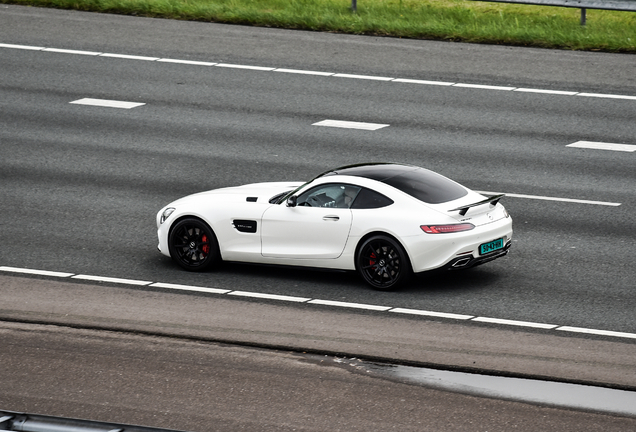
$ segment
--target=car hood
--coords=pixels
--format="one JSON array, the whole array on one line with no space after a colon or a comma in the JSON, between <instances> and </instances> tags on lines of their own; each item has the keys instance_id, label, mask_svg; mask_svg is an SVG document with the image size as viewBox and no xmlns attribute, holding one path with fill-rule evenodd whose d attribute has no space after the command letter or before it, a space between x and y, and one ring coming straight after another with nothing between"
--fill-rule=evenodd
<instances>
[{"instance_id":1,"label":"car hood","mask_svg":"<svg viewBox=\"0 0 636 432\"><path fill-rule=\"evenodd\" d=\"M271 198L279 194L291 191L303 184L303 182L267 182L265 183L256 183L239 186L222 188L211 190L190 195L179 199L171 203L170 206L176 206L186 204L193 201L199 201L204 198L207 200L222 201L227 203L232 202L244 202L249 201L263 203L268 203Z\"/></svg>"}]
</instances>

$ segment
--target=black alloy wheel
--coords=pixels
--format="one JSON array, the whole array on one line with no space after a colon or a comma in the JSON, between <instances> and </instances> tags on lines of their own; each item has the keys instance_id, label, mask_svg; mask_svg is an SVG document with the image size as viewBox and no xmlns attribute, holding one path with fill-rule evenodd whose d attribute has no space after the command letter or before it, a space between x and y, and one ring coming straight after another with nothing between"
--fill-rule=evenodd
<instances>
[{"instance_id":1,"label":"black alloy wheel","mask_svg":"<svg viewBox=\"0 0 636 432\"><path fill-rule=\"evenodd\" d=\"M358 271L366 282L374 288L378 290L391 290L397 288L407 280L411 273L410 264L407 256L401 245L391 237L383 235L377 235L366 240L359 248L356 259L356 266Z\"/></svg>"},{"instance_id":2,"label":"black alloy wheel","mask_svg":"<svg viewBox=\"0 0 636 432\"><path fill-rule=\"evenodd\" d=\"M218 261L220 256L218 242L212 230L201 219L189 218L180 221L172 228L169 237L169 248L170 256L183 268L189 271L203 271L208 269Z\"/></svg>"}]
</instances>

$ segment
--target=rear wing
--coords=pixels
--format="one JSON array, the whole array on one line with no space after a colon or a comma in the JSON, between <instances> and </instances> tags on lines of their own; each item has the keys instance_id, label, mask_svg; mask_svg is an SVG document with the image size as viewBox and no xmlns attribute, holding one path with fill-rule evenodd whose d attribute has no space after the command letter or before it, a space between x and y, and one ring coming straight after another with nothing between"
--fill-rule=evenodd
<instances>
[{"instance_id":1,"label":"rear wing","mask_svg":"<svg viewBox=\"0 0 636 432\"><path fill-rule=\"evenodd\" d=\"M497 195L491 196L484 200L475 203L464 205L454 209L448 211L450 212L459 211L460 216L464 216L470 208L478 206L489 203L494 206L498 203L501 198L505 196L505 194L499 194Z\"/></svg>"}]
</instances>

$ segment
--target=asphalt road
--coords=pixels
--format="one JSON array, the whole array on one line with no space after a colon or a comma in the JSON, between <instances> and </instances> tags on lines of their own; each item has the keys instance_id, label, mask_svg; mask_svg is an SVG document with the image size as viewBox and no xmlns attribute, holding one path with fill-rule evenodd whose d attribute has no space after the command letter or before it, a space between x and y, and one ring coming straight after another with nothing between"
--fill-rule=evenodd
<instances>
[{"instance_id":1,"label":"asphalt road","mask_svg":"<svg viewBox=\"0 0 636 432\"><path fill-rule=\"evenodd\" d=\"M0 402L2 409L38 411L51 415L192 431L426 431L507 431L516 429L526 431L633 431L636 419L464 395L371 376L365 370L357 371L349 365L353 360L341 357L337 363L326 357L319 358L286 351L257 350L203 342L137 335L12 324L3 324L0 328L4 348L0 353L0 371L3 375Z\"/></svg>"},{"instance_id":2,"label":"asphalt road","mask_svg":"<svg viewBox=\"0 0 636 432\"><path fill-rule=\"evenodd\" d=\"M633 56L567 52L375 38L158 20L0 5L0 44L6 44L274 68L552 91L546 93L277 72L272 70L171 63L149 60L0 47L0 204L0 265L370 304L635 333L634 306L636 207L636 153L565 147L580 140L636 145L636 101L606 95L636 96ZM398 292L384 293L369 290L354 274L229 264L212 273L188 274L156 252L155 214L163 205L180 196L208 189L260 181L303 180L332 167L363 161L396 161L426 166L477 190L511 193L503 202L514 218L515 239L509 256L470 271L423 275ZM390 124L377 132L311 126L324 119ZM131 110L70 104L85 97L145 103ZM25 304L43 300L25 289ZM373 322L380 327L385 317L373 315ZM527 196L559 198L556 202ZM592 97L556 92L589 93Z\"/></svg>"},{"instance_id":3,"label":"asphalt road","mask_svg":"<svg viewBox=\"0 0 636 432\"><path fill-rule=\"evenodd\" d=\"M2 265L358 302L636 333L633 290L636 272L630 258L636 254L634 153L569 148L565 145L582 140L634 144L636 101L352 79L2 48L2 163L3 245L0 255ZM476 190L620 203L620 207L508 197L503 201L514 218L515 238L510 256L471 271L422 276L398 293L382 293L370 291L356 276L230 264L215 273L187 274L156 253L155 212L172 199L201 190L260 181L303 180L332 167L357 162L386 160L418 164L440 172ZM3 43L182 59L396 77L559 90L636 95L631 56L532 50L283 31L8 7L0 15ZM324 118L390 124L377 132L311 126ZM85 97L146 103L130 110L69 104ZM449 69L445 76L436 71L442 63Z\"/></svg>"}]
</instances>

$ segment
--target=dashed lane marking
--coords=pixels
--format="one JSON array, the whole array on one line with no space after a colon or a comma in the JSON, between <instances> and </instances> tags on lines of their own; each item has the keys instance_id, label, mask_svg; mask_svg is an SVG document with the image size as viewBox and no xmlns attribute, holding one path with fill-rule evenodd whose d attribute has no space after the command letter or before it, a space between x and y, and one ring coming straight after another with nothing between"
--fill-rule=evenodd
<instances>
[{"instance_id":1,"label":"dashed lane marking","mask_svg":"<svg viewBox=\"0 0 636 432\"><path fill-rule=\"evenodd\" d=\"M78 274L70 277L73 279L101 282L132 285L145 286L152 284L152 281L145 281L129 279L118 278L108 277L89 275Z\"/></svg>"},{"instance_id":2,"label":"dashed lane marking","mask_svg":"<svg viewBox=\"0 0 636 432\"><path fill-rule=\"evenodd\" d=\"M330 120L324 120L313 124L313 126L322 126L340 128L358 129L365 130L376 130L390 126L387 124L382 124L359 122L348 121Z\"/></svg>"},{"instance_id":3,"label":"dashed lane marking","mask_svg":"<svg viewBox=\"0 0 636 432\"><path fill-rule=\"evenodd\" d=\"M616 151L629 152L636 152L636 145L626 144L611 143L599 142L583 141L579 141L568 145L565 147L602 150Z\"/></svg>"},{"instance_id":4,"label":"dashed lane marking","mask_svg":"<svg viewBox=\"0 0 636 432\"><path fill-rule=\"evenodd\" d=\"M156 57L97 52L47 47L0 43L0 48L40 51L52 53L98 56L133 60L152 61L211 67L219 67L272 72L283 72L309 75L366 80L371 80L405 84L447 86L479 90L504 91L521 92L554 95L629 100L636 100L636 96L628 95L578 92L544 89L521 88L506 86L487 85L472 83L461 83L426 80L409 79L341 73L314 71L234 64L171 59L167 59Z\"/></svg>"},{"instance_id":5,"label":"dashed lane marking","mask_svg":"<svg viewBox=\"0 0 636 432\"><path fill-rule=\"evenodd\" d=\"M100 99L85 98L70 102L72 104L86 105L93 106L106 107L115 108L130 109L141 106L145 105L145 103L133 102Z\"/></svg>"},{"instance_id":6,"label":"dashed lane marking","mask_svg":"<svg viewBox=\"0 0 636 432\"><path fill-rule=\"evenodd\" d=\"M622 205L621 203L612 202L608 202L588 200L565 198L542 196L529 195L509 193L492 192L478 191L478 193L485 195L496 195L503 194L507 197L540 200L553 201L575 203L591 205L598 205L616 207Z\"/></svg>"},{"instance_id":7,"label":"dashed lane marking","mask_svg":"<svg viewBox=\"0 0 636 432\"><path fill-rule=\"evenodd\" d=\"M391 307L387 306L346 302L262 293L183 285L118 278L88 275L4 266L0 266L0 272L13 273L76 279L89 281L128 285L147 286L169 290L200 292L223 295L230 295L242 297L266 299L271 300L356 309L361 309L380 312L388 312L465 321L471 321L490 324L507 326L524 327L542 330L553 330L565 332L578 333L619 338L636 339L636 333L614 331L567 326L552 324L530 322L451 313Z\"/></svg>"}]
</instances>

